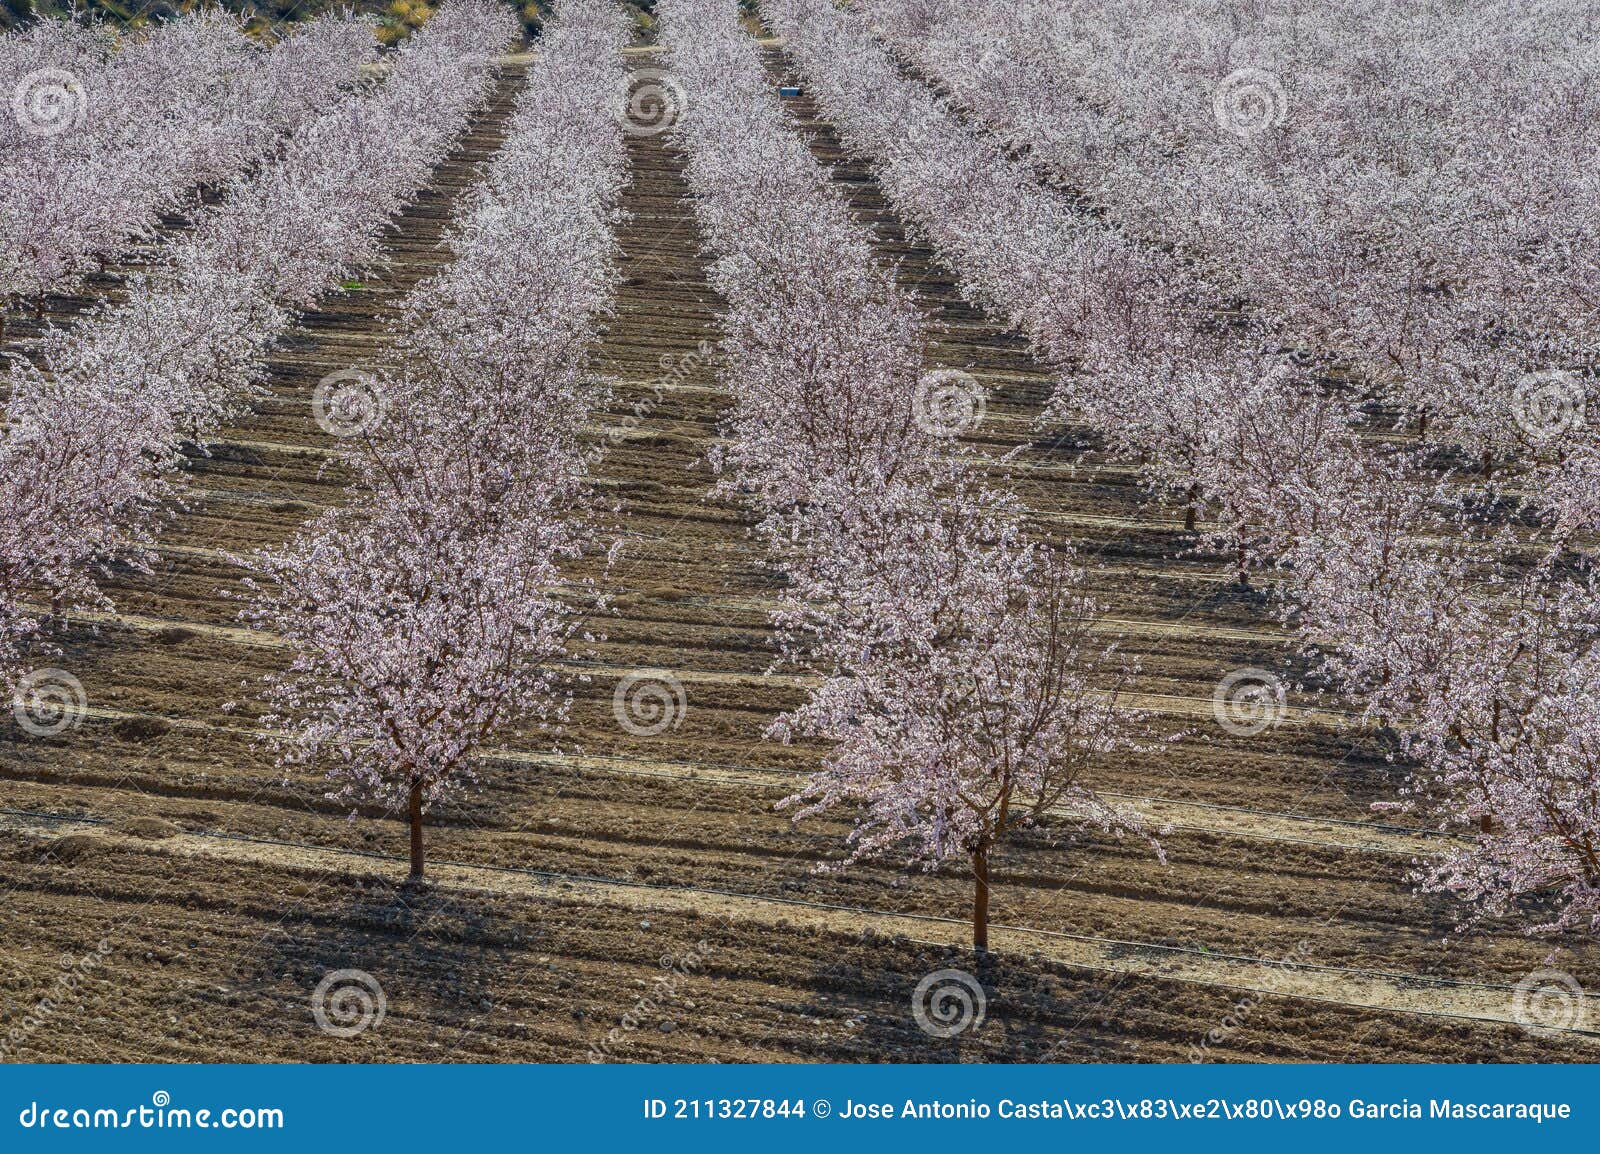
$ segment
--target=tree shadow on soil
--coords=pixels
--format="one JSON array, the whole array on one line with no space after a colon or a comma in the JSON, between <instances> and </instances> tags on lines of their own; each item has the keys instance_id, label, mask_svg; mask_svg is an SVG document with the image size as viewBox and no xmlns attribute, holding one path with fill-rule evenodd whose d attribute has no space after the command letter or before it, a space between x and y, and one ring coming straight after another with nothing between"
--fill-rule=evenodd
<instances>
[{"instance_id":1,"label":"tree shadow on soil","mask_svg":"<svg viewBox=\"0 0 1600 1154\"><path fill-rule=\"evenodd\" d=\"M306 993L305 1007L315 1027L333 1035L401 1005L408 1020L434 1023L428 1054L408 1055L429 1061L445 1057L495 1009L497 985L511 973L516 930L476 894L435 886L398 884L384 877L354 880L336 903L305 910L301 918L285 922L264 941L244 982L281 992L286 984Z\"/></svg>"},{"instance_id":2,"label":"tree shadow on soil","mask_svg":"<svg viewBox=\"0 0 1600 1154\"><path fill-rule=\"evenodd\" d=\"M862 965L851 959L833 961L813 972L812 988L819 992L807 1008L809 1015L853 1028L848 1055L856 1060L915 1063L1027 1063L1137 1060L1123 1039L1108 1035L1102 1026L1112 992L1042 958L927 947L897 939L868 943L883 963Z\"/></svg>"}]
</instances>

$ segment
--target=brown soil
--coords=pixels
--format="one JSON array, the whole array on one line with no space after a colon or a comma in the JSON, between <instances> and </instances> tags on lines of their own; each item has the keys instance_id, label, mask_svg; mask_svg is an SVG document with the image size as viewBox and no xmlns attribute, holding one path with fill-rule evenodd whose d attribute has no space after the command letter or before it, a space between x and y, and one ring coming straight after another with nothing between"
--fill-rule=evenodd
<instances>
[{"instance_id":1,"label":"brown soil","mask_svg":"<svg viewBox=\"0 0 1600 1154\"><path fill-rule=\"evenodd\" d=\"M497 144L521 71L512 67L495 104L388 239L389 264L306 318L275 354L269 398L190 465L195 499L167 533L157 572L114 579L119 617L76 622L57 663L83 681L91 708L75 730L40 740L0 719L0 1038L25 1019L72 959L106 948L75 994L14 1051L23 1060L585 1060L598 1045L614 1060L1181 1060L1232 1016L1210 1058L1254 1060L1587 1060L1597 1053L1590 1030L1531 1031L1513 1024L1513 986L1532 970L1557 967L1594 986L1600 957L1587 942L1534 943L1496 927L1455 935L1456 909L1411 892L1407 864L1438 839L1371 813L1396 780L1381 748L1340 728L1337 703L1301 700L1280 726L1254 737L1230 737L1209 718L1212 688L1235 667L1285 668L1289 652L1256 594L1229 584L1225 561L1190 554L1177 511L1148 507L1127 471L1101 461L1087 429L1035 429L1051 381L1020 341L957 296L950 273L913 241L805 98L786 102L930 318L930 363L969 369L992 389L977 443L996 452L1030 446L1009 480L1039 514L1038 530L1078 543L1161 715L1190 734L1160 754L1126 759L1100 783L1172 825L1162 866L1143 844L1041 830L1004 849L995 862L995 953L981 960L962 947L970 881L961 870L909 874L892 863L821 875L814 868L839 856L846 825L828 820L797 828L773 807L820 751L765 743L762 730L805 692L801 679L774 673L766 611L775 583L741 509L711 500L705 457L726 401L710 365L668 372L719 333L680 155L662 137L632 137L621 296L600 360L617 385L614 409L590 433L609 445L599 472L629 543L616 573L622 593L558 749L534 733L504 734L485 768L483 789L429 818L430 886L404 889L405 825L393 814L345 815L316 776L279 771L258 742L253 680L282 663L282 648L238 628L234 552L281 541L342 488L308 404L317 380L379 351L393 302L444 259L437 245L451 207ZM946 1042L917 1029L909 999L923 976L946 967L976 974L989 998L984 1025ZM681 725L652 737L628 735L611 712L618 677L637 668L672 670L688 699ZM384 990L385 1020L350 1039L318 1029L312 993L328 973L366 970ZM611 437L637 401L645 415L634 433Z\"/></svg>"}]
</instances>

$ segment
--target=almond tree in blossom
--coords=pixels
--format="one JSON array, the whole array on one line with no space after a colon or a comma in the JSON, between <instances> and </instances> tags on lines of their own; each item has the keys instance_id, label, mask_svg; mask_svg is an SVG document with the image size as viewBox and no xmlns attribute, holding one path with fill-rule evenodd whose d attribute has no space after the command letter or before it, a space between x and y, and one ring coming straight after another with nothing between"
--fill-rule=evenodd
<instances>
[{"instance_id":1,"label":"almond tree in blossom","mask_svg":"<svg viewBox=\"0 0 1600 1154\"><path fill-rule=\"evenodd\" d=\"M501 501L493 503L464 467L438 461L437 475L415 477L360 505L313 522L295 542L256 563L258 603L249 620L284 637L294 654L285 672L275 676L266 696L274 711L263 720L286 733L280 744L285 764L333 764L337 786L332 796L398 808L409 816L412 878L424 876L422 813L473 778L473 757L487 737L516 719L550 727L562 719L569 703L549 663L562 656L581 619L557 593L562 583L558 562L578 555L582 539L568 518L512 493L518 486L508 480Z\"/></svg>"},{"instance_id":2,"label":"almond tree in blossom","mask_svg":"<svg viewBox=\"0 0 1600 1154\"><path fill-rule=\"evenodd\" d=\"M1448 851L1426 869L1424 888L1453 894L1490 916L1526 917L1531 933L1553 933L1571 928L1593 933L1600 929L1600 712L1600 656L1594 643L1596 597L1589 592L1583 631L1577 638L1554 636L1548 652L1533 651L1530 638L1517 656L1518 677L1503 686L1490 703L1491 725L1472 731L1459 726L1443 744L1431 744L1439 719L1427 716L1421 729L1430 743L1420 747L1429 776L1423 782L1463 801L1444 814L1466 822L1477 818L1483 831L1468 847ZM1482 674L1493 677L1496 666L1485 665ZM1527 915L1529 904L1541 912Z\"/></svg>"},{"instance_id":3,"label":"almond tree in blossom","mask_svg":"<svg viewBox=\"0 0 1600 1154\"><path fill-rule=\"evenodd\" d=\"M545 31L505 143L452 225L446 241L455 259L405 300L390 362L373 372L372 388L383 400L381 417L356 429L345 457L356 475L344 506L308 524L291 544L252 559L250 623L286 638L293 655L287 668L268 679L265 693L281 765L326 768L338 799L374 803L406 812L410 830L410 878L424 877L423 814L475 779L477 758L489 738L513 723L555 729L567 715L571 697L558 664L574 643L587 642L586 610L605 603L594 582L574 582L563 570L598 550L598 510L589 489L579 431L603 395L587 360L614 293L616 244L611 227L626 173L623 139L611 105L622 84L628 23L608 0L567 0Z\"/></svg>"},{"instance_id":4,"label":"almond tree in blossom","mask_svg":"<svg viewBox=\"0 0 1600 1154\"><path fill-rule=\"evenodd\" d=\"M876 530L815 542L841 601L792 607L786 619L789 658L800 666L832 674L805 704L773 726L778 738L811 737L832 742L822 770L782 804L802 819L842 807L853 819L849 864L868 856L891 857L932 869L952 859L970 861L974 880L973 945L988 949L992 852L1018 830L1047 820L1121 835L1141 831L1138 816L1103 800L1093 782L1114 760L1148 744L1147 719L1124 700L1134 671L1096 631L1104 613L1070 555L1022 540L1014 519L987 506L993 495L968 492L877 525Z\"/></svg>"},{"instance_id":5,"label":"almond tree in blossom","mask_svg":"<svg viewBox=\"0 0 1600 1154\"><path fill-rule=\"evenodd\" d=\"M172 491L132 464L169 451L148 441L139 422L129 421L126 407L116 399L84 390L62 395L23 394L13 398L5 416L11 422L0 442L0 543L0 690L9 695L25 669L29 650L49 647L39 621L24 603L32 596L43 600L55 615L70 606L107 606L96 586L97 566L112 555L140 565L148 558L143 545L127 548L130 539L143 541Z\"/></svg>"},{"instance_id":6,"label":"almond tree in blossom","mask_svg":"<svg viewBox=\"0 0 1600 1154\"><path fill-rule=\"evenodd\" d=\"M1335 502L1317 525L1303 524L1285 571L1286 614L1303 637L1320 675L1346 691L1368 723L1392 727L1408 778L1402 800L1383 807L1412 811L1465 840L1419 868L1422 888L1456 895L1480 916L1516 916L1531 934L1600 927L1596 888L1600 781L1593 720L1600 708L1595 642L1600 632L1600 587L1587 569L1561 573L1559 555L1548 554L1530 569L1518 557L1526 552L1513 533L1477 528L1453 502L1447 482L1424 488L1404 457L1391 457L1353 482L1329 476L1326 491ZM1530 902L1547 913L1528 915Z\"/></svg>"},{"instance_id":7,"label":"almond tree in blossom","mask_svg":"<svg viewBox=\"0 0 1600 1154\"><path fill-rule=\"evenodd\" d=\"M725 471L724 490L753 500L773 562L791 578L775 617L786 660L818 675L822 685L771 733L776 738L815 737L834 743L823 767L788 804L799 820L842 805L858 816L849 859L900 853L931 868L953 859L969 862L975 877L974 944L987 948L991 851L1019 827L1044 819L1125 832L1135 822L1093 793L1093 779L1111 753L1134 744L1144 721L1123 699L1129 671L1090 635L1100 615L1070 557L1023 539L1021 510L1012 499L979 488L969 474L970 452L923 425L920 320L783 114L732 0L662 0L657 11L672 70L688 97L682 127L697 212L716 258L712 279L727 301L726 379L734 398L729 444L713 462Z\"/></svg>"}]
</instances>

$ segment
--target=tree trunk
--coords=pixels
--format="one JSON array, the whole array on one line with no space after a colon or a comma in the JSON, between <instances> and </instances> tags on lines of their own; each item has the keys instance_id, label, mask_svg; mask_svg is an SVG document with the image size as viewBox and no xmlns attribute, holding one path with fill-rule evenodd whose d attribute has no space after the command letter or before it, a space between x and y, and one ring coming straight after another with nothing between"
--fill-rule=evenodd
<instances>
[{"instance_id":1,"label":"tree trunk","mask_svg":"<svg viewBox=\"0 0 1600 1154\"><path fill-rule=\"evenodd\" d=\"M1484 814L1480 816L1480 832L1483 834L1492 834L1493 820L1492 815Z\"/></svg>"},{"instance_id":2,"label":"tree trunk","mask_svg":"<svg viewBox=\"0 0 1600 1154\"><path fill-rule=\"evenodd\" d=\"M1485 450L1482 456L1482 476L1485 481L1492 479L1494 464L1493 450Z\"/></svg>"},{"instance_id":3,"label":"tree trunk","mask_svg":"<svg viewBox=\"0 0 1600 1154\"><path fill-rule=\"evenodd\" d=\"M975 881L973 912L973 943L976 950L986 952L988 948L989 892L990 887L988 855L987 848L973 852L973 869Z\"/></svg>"},{"instance_id":4,"label":"tree trunk","mask_svg":"<svg viewBox=\"0 0 1600 1154\"><path fill-rule=\"evenodd\" d=\"M409 880L421 880L424 876L424 859L422 821L422 783L420 779L412 781L409 799L410 840L410 869Z\"/></svg>"},{"instance_id":5,"label":"tree trunk","mask_svg":"<svg viewBox=\"0 0 1600 1154\"><path fill-rule=\"evenodd\" d=\"M1184 529L1187 533L1195 532L1197 515L1196 504L1196 486L1191 485L1187 491L1186 498Z\"/></svg>"}]
</instances>

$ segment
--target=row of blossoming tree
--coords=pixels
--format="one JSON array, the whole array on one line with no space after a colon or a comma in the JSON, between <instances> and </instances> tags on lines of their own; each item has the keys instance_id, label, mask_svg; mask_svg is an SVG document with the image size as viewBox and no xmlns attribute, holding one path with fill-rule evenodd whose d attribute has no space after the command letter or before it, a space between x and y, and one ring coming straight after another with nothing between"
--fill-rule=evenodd
<instances>
[{"instance_id":1,"label":"row of blossoming tree","mask_svg":"<svg viewBox=\"0 0 1600 1154\"><path fill-rule=\"evenodd\" d=\"M380 233L424 184L490 92L494 79L481 62L511 38L499 9L485 0L459 0L444 10L375 78L298 126L268 161L232 180L222 205L200 215L193 228L166 246L154 268L130 277L123 300L99 304L66 327L50 329L7 369L5 425L0 431L0 684L10 690L26 670L30 653L48 644L36 602L51 610L107 603L99 587L103 567L113 561L146 566L158 526L183 493L182 445L205 442L223 419L249 402L260 382L267 348L303 309L378 257Z\"/></svg>"},{"instance_id":2,"label":"row of blossoming tree","mask_svg":"<svg viewBox=\"0 0 1600 1154\"><path fill-rule=\"evenodd\" d=\"M1238 555L1240 570L1271 565L1278 573L1279 604L1327 675L1356 702L1365 720L1395 728L1410 775L1402 805L1424 814L1458 837L1421 875L1425 887L1453 892L1489 916L1540 909L1525 920L1533 931L1596 927L1600 904L1600 598L1584 543L1593 527L1594 493L1567 505L1558 483L1536 493L1557 531L1546 537L1496 520L1414 449L1374 436L1360 399L1331 387L1316 371L1322 332L1299 339L1276 309L1241 309L1233 288L1208 278L1206 265L1116 224L1040 180L1040 174L919 80L904 73L861 15L842 12L823 0L760 0L851 149L871 158L890 198L947 255L969 293L1011 320L1061 372L1056 411L1095 425L1115 450L1140 463L1151 486L1178 494L1207 519L1205 536ZM1558 473L1594 447L1575 437Z\"/></svg>"},{"instance_id":3,"label":"row of blossoming tree","mask_svg":"<svg viewBox=\"0 0 1600 1154\"><path fill-rule=\"evenodd\" d=\"M784 114L734 0L662 0L656 11L671 70L686 96L681 130L698 217L714 260L713 282L725 299L725 378L733 398L728 444L717 458L724 491L750 502L774 562L788 577L774 616L785 659L821 679L807 702L771 727L777 739L817 738L829 743L823 768L785 803L801 819L840 808L854 820L847 865L870 855L933 868L952 859L970 862L974 880L973 943L988 947L991 852L1019 828L1045 821L1121 834L1140 832L1137 817L1100 797L1093 782L1108 758L1150 742L1146 721L1124 694L1132 669L1095 630L1101 613L1070 550L1027 535L1025 508L987 483L937 414L944 377L924 370L922 318Z\"/></svg>"},{"instance_id":4,"label":"row of blossoming tree","mask_svg":"<svg viewBox=\"0 0 1600 1154\"><path fill-rule=\"evenodd\" d=\"M1600 407L1600 306L1592 287L1600 277L1600 177L1590 160L1600 148L1600 55L1593 51L1596 17L1587 4L1556 3L1533 10L1507 0L1482 0L1447 8L1349 0L1311 10L1293 0L1264 4L1036 3L876 0L867 6L876 32L910 65L939 81L966 116L1131 237L1172 250L1231 303L1242 303L1277 338L1317 359L1391 414L1408 418L1431 447L1463 454L1489 479L1509 467L1505 488L1567 529L1600 526L1600 448L1590 426Z\"/></svg>"},{"instance_id":5,"label":"row of blossoming tree","mask_svg":"<svg viewBox=\"0 0 1600 1154\"><path fill-rule=\"evenodd\" d=\"M328 765L340 797L408 814L413 880L424 876L423 812L475 778L475 756L492 735L515 723L554 728L566 715L571 697L559 661L589 636L585 623L604 602L599 588L566 575L580 557L606 552L579 431L606 393L588 364L599 326L610 310L616 279L613 222L628 169L617 107L624 91L622 53L632 27L611 0L565 0L545 29L506 137L447 235L450 264L408 294L386 362L370 367L368 387L382 410L367 413L342 456L354 476L344 504L308 523L289 544L252 557L250 623L287 639L293 655L287 669L268 678L269 718L284 765ZM507 41L516 29L508 8L493 27Z\"/></svg>"},{"instance_id":6,"label":"row of blossoming tree","mask_svg":"<svg viewBox=\"0 0 1600 1154\"><path fill-rule=\"evenodd\" d=\"M1137 235L1176 247L1225 290L1282 320L1302 341L1358 370L1369 389L1417 417L1423 429L1472 449L1490 465L1509 456L1559 454L1562 430L1517 409L1518 382L1534 373L1553 374L1525 386L1576 408L1586 383L1552 376L1592 362L1599 309L1593 297L1600 224L1589 209L1600 190L1589 158L1600 144L1600 61L1591 50L1595 16L1584 4L1558 3L1537 9L1491 0L1445 9L1348 0L1310 12L1303 5L983 4L957 7L945 0L883 0L872 8L891 44L944 84L977 121Z\"/></svg>"},{"instance_id":7,"label":"row of blossoming tree","mask_svg":"<svg viewBox=\"0 0 1600 1154\"><path fill-rule=\"evenodd\" d=\"M340 15L311 20L267 49L245 35L240 19L210 9L156 26L147 32L118 36L102 27L61 20L42 20L0 39L0 90L10 103L0 128L0 308L18 299L73 289L83 274L151 239L164 214L192 206L197 189L227 180L268 154L281 138L342 100L360 65L376 56L376 42L369 24Z\"/></svg>"}]
</instances>

